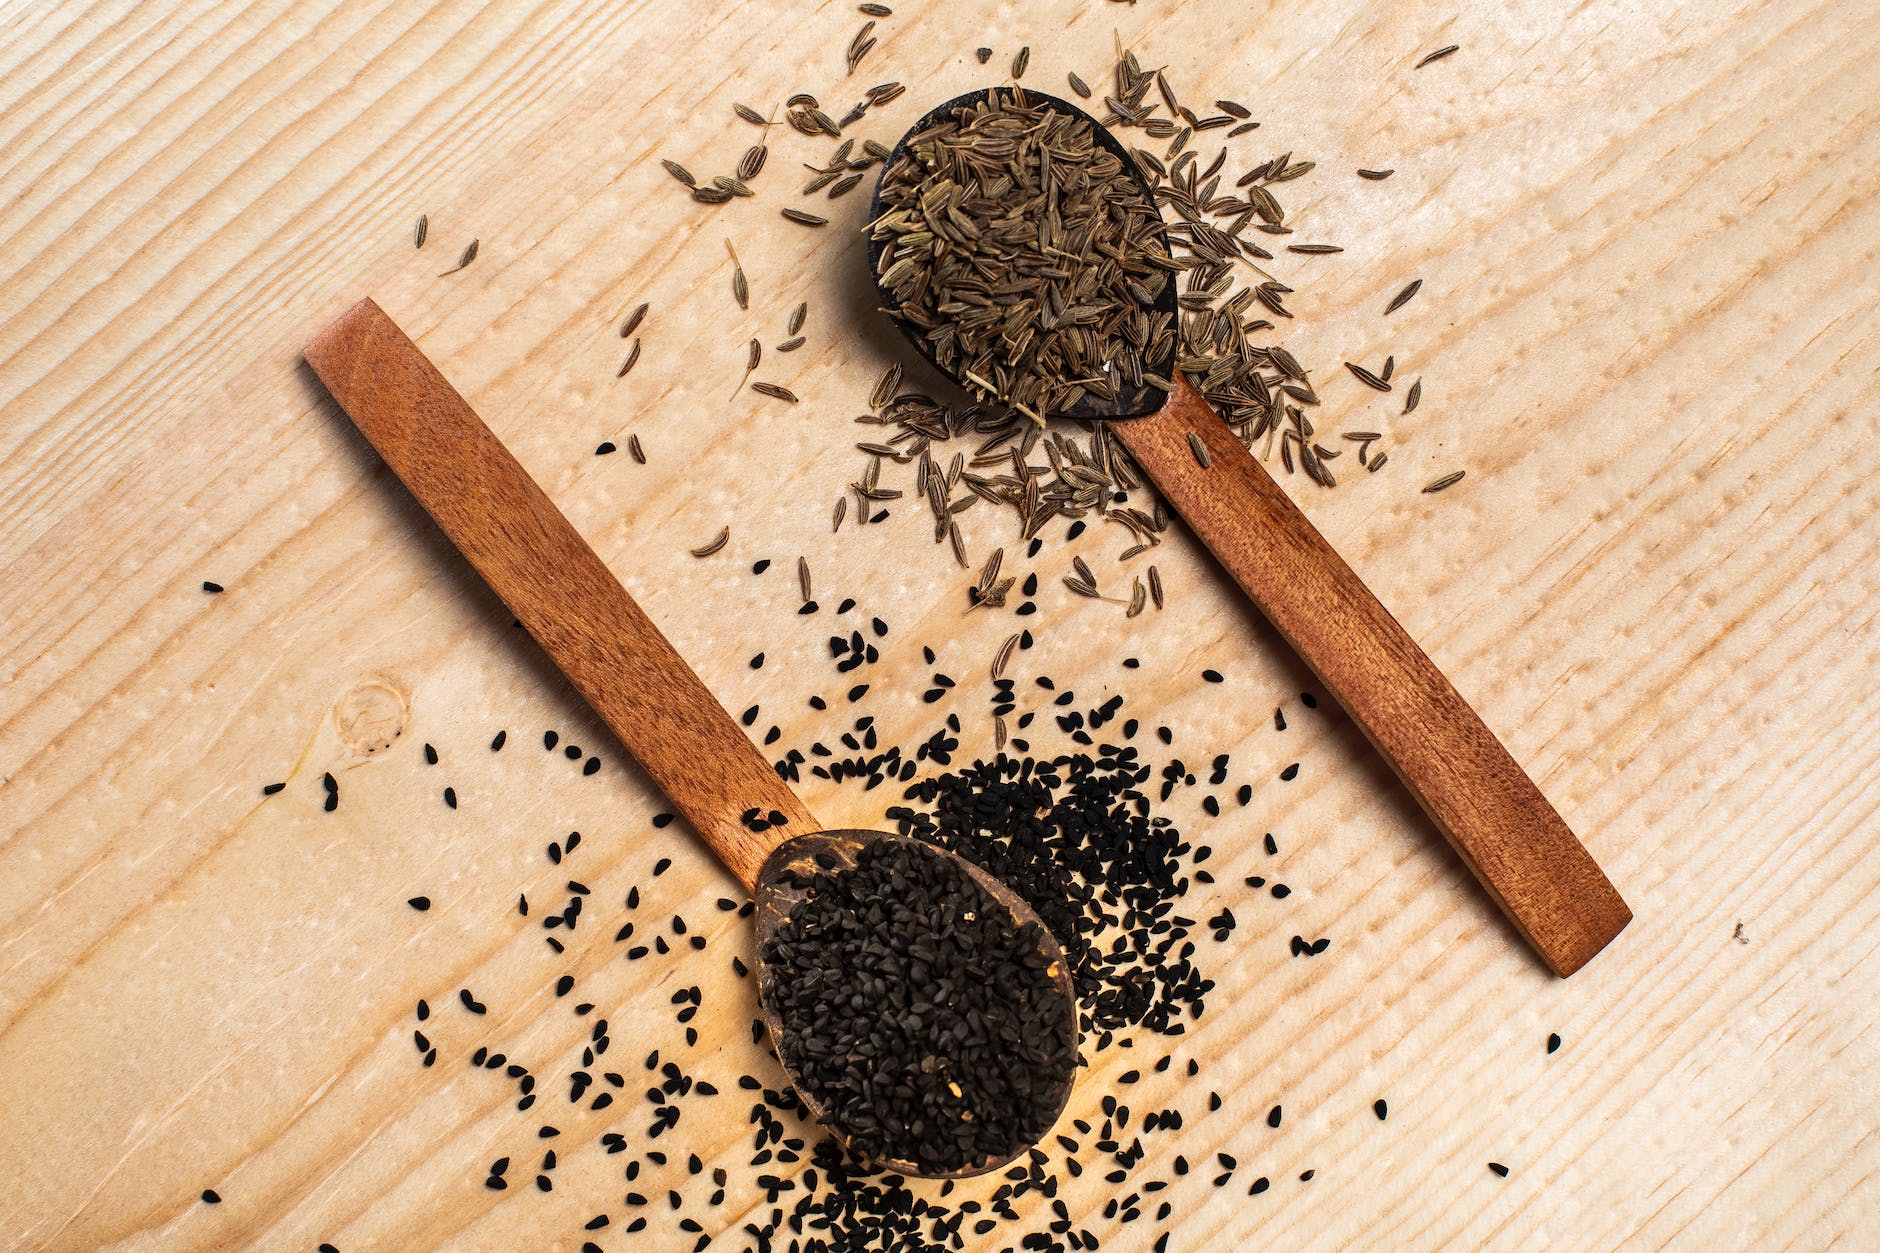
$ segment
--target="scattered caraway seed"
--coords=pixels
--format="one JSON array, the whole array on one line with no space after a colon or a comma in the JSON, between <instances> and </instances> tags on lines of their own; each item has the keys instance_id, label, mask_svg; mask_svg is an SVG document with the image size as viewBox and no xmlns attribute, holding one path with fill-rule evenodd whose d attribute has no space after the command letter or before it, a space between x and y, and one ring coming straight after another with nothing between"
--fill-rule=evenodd
<instances>
[{"instance_id":1,"label":"scattered caraway seed","mask_svg":"<svg viewBox=\"0 0 1880 1253\"><path fill-rule=\"evenodd\" d=\"M1421 491L1426 494L1430 494L1443 491L1459 482L1465 477L1466 471L1458 470L1445 475L1427 484Z\"/></svg>"},{"instance_id":2,"label":"scattered caraway seed","mask_svg":"<svg viewBox=\"0 0 1880 1253\"><path fill-rule=\"evenodd\" d=\"M674 179L689 187L696 186L696 178L691 172L677 162L662 159L661 164Z\"/></svg>"},{"instance_id":3,"label":"scattered caraway seed","mask_svg":"<svg viewBox=\"0 0 1880 1253\"><path fill-rule=\"evenodd\" d=\"M874 17L886 17L892 15L893 10L885 5L877 3L863 3L858 6L860 12L866 15Z\"/></svg>"},{"instance_id":4,"label":"scattered caraway seed","mask_svg":"<svg viewBox=\"0 0 1880 1253\"><path fill-rule=\"evenodd\" d=\"M1445 58L1459 50L1459 45L1452 44L1431 52L1419 60L1413 68L1419 69L1438 60Z\"/></svg>"},{"instance_id":5,"label":"scattered caraway seed","mask_svg":"<svg viewBox=\"0 0 1880 1253\"><path fill-rule=\"evenodd\" d=\"M1030 49L1027 44L1021 48L1014 58L1011 71L1011 77L1015 80L1022 78L1029 63L1030 55Z\"/></svg>"},{"instance_id":6,"label":"scattered caraway seed","mask_svg":"<svg viewBox=\"0 0 1880 1253\"><path fill-rule=\"evenodd\" d=\"M646 464L646 458L643 447L637 434L629 436L628 446L630 454L635 461L640 464Z\"/></svg>"},{"instance_id":7,"label":"scattered caraway seed","mask_svg":"<svg viewBox=\"0 0 1880 1253\"><path fill-rule=\"evenodd\" d=\"M792 404L797 403L799 398L789 389L778 385L760 381L751 384L751 389L763 395L785 401Z\"/></svg>"},{"instance_id":8,"label":"scattered caraway seed","mask_svg":"<svg viewBox=\"0 0 1880 1253\"><path fill-rule=\"evenodd\" d=\"M1348 370L1363 383L1379 391L1388 392L1392 390L1391 384L1379 375L1358 364L1347 361L1345 365Z\"/></svg>"},{"instance_id":9,"label":"scattered caraway seed","mask_svg":"<svg viewBox=\"0 0 1880 1253\"><path fill-rule=\"evenodd\" d=\"M1419 377L1412 385L1406 397L1403 413L1408 414L1414 411L1420 402L1422 387L1422 382Z\"/></svg>"},{"instance_id":10,"label":"scattered caraway seed","mask_svg":"<svg viewBox=\"0 0 1880 1253\"><path fill-rule=\"evenodd\" d=\"M1394 297L1384 310L1385 315L1389 315L1407 303L1415 296L1422 284L1422 279L1416 279L1411 282Z\"/></svg>"},{"instance_id":11,"label":"scattered caraway seed","mask_svg":"<svg viewBox=\"0 0 1880 1253\"><path fill-rule=\"evenodd\" d=\"M1372 181L1380 181L1389 177L1394 173L1394 169L1368 169L1362 168L1357 171L1360 178Z\"/></svg>"},{"instance_id":12,"label":"scattered caraway seed","mask_svg":"<svg viewBox=\"0 0 1880 1253\"><path fill-rule=\"evenodd\" d=\"M690 550L692 556L700 558L711 556L725 547L729 537L729 529L726 525L714 539L704 545Z\"/></svg>"},{"instance_id":13,"label":"scattered caraway seed","mask_svg":"<svg viewBox=\"0 0 1880 1253\"><path fill-rule=\"evenodd\" d=\"M733 294L740 309L749 310L749 289L748 282L740 261L730 240L726 238L725 246L734 266L732 281Z\"/></svg>"},{"instance_id":14,"label":"scattered caraway seed","mask_svg":"<svg viewBox=\"0 0 1880 1253\"><path fill-rule=\"evenodd\" d=\"M414 248L422 249L428 235L428 215L420 215L416 223L413 236L414 242Z\"/></svg>"},{"instance_id":15,"label":"scattered caraway seed","mask_svg":"<svg viewBox=\"0 0 1880 1253\"><path fill-rule=\"evenodd\" d=\"M453 274L465 268L474 261L478 253L480 241L479 239L473 239L461 254L457 265L439 275L439 278Z\"/></svg>"},{"instance_id":16,"label":"scattered caraway seed","mask_svg":"<svg viewBox=\"0 0 1880 1253\"><path fill-rule=\"evenodd\" d=\"M650 302L641 302L627 317L620 329L620 337L624 339L630 337L640 325L650 308Z\"/></svg>"},{"instance_id":17,"label":"scattered caraway seed","mask_svg":"<svg viewBox=\"0 0 1880 1253\"><path fill-rule=\"evenodd\" d=\"M828 219L796 208L783 208L780 215L788 220L807 226L819 227L827 224Z\"/></svg>"},{"instance_id":18,"label":"scattered caraway seed","mask_svg":"<svg viewBox=\"0 0 1880 1253\"><path fill-rule=\"evenodd\" d=\"M736 115L743 120L761 127L767 127L772 124L764 115L742 103L734 103L733 108Z\"/></svg>"},{"instance_id":19,"label":"scattered caraway seed","mask_svg":"<svg viewBox=\"0 0 1880 1253\"><path fill-rule=\"evenodd\" d=\"M1310 255L1321 255L1341 253L1343 248L1335 245L1313 244L1301 244L1297 245L1288 245L1288 251L1299 254Z\"/></svg>"},{"instance_id":20,"label":"scattered caraway seed","mask_svg":"<svg viewBox=\"0 0 1880 1253\"><path fill-rule=\"evenodd\" d=\"M1092 97L1092 91L1082 78L1073 71L1067 74L1069 84L1074 92L1081 98L1088 99Z\"/></svg>"},{"instance_id":21,"label":"scattered caraway seed","mask_svg":"<svg viewBox=\"0 0 1880 1253\"><path fill-rule=\"evenodd\" d=\"M617 372L617 378L623 377L632 370L639 360L641 352L641 341L635 338L625 359Z\"/></svg>"},{"instance_id":22,"label":"scattered caraway seed","mask_svg":"<svg viewBox=\"0 0 1880 1253\"><path fill-rule=\"evenodd\" d=\"M877 23L872 19L863 25L851 41L846 53L847 72L852 74L861 61L877 42L871 33Z\"/></svg>"},{"instance_id":23,"label":"scattered caraway seed","mask_svg":"<svg viewBox=\"0 0 1880 1253\"><path fill-rule=\"evenodd\" d=\"M1206 446L1198 435L1191 431L1186 435L1192 456L1199 466L1204 469L1210 468L1210 459Z\"/></svg>"}]
</instances>

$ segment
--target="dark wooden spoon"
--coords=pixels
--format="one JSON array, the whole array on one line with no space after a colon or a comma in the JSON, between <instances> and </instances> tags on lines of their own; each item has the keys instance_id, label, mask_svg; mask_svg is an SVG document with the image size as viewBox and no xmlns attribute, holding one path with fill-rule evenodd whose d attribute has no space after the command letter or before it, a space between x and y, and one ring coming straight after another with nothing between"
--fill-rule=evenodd
<instances>
[{"instance_id":1,"label":"dark wooden spoon","mask_svg":"<svg viewBox=\"0 0 1880 1253\"><path fill-rule=\"evenodd\" d=\"M757 903L759 1000L781 1057L787 1033L772 1005L773 971L762 959L764 944L800 898L805 877L851 866L859 849L875 841L903 841L955 861L1018 919L1038 926L1039 950L1076 1039L1077 1009L1066 961L1054 937L1022 897L962 857L898 834L865 830L824 830L566 518L430 361L369 298L351 309L310 344L303 355L340 405L410 491ZM1016 1143L1008 1151L944 1173L894 1157L874 1164L907 1174L953 1179L1002 1167L1032 1146ZM843 1130L793 1071L790 1076L811 1115L843 1139ZM1068 1067L1056 1091L1053 1122L1067 1103L1073 1077Z\"/></svg>"},{"instance_id":2,"label":"dark wooden spoon","mask_svg":"<svg viewBox=\"0 0 1880 1253\"><path fill-rule=\"evenodd\" d=\"M1150 386L1120 389L1112 400L1087 394L1060 416L1103 421L1145 474L1363 731L1509 919L1556 975L1569 976L1599 952L1631 919L1630 909L1563 820L1472 708L1181 374L1172 358L1149 371L1175 381L1172 393ZM1154 198L1129 152L1106 127L1070 103L1028 88L1023 93L1031 102L1088 120L1098 144L1119 158L1126 176L1151 206ZM1008 88L991 88L954 98L917 120L883 164L883 176L908 154L908 139ZM912 344L946 374L918 328L896 316ZM1176 314L1176 283L1164 283L1155 310ZM869 240L870 271L879 278L884 241ZM887 312L897 313L896 297L878 284ZM883 214L879 181L870 220ZM1206 450L1206 465L1194 454L1194 439Z\"/></svg>"}]
</instances>

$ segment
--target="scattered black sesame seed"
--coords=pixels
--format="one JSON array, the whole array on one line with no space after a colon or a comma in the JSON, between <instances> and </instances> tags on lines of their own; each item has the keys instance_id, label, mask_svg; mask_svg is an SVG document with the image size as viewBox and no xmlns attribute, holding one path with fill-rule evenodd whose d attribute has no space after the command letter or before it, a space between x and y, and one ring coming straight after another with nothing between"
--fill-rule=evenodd
<instances>
[{"instance_id":1,"label":"scattered black sesame seed","mask_svg":"<svg viewBox=\"0 0 1880 1253\"><path fill-rule=\"evenodd\" d=\"M221 584L206 580L202 582L202 589L205 593L214 594L222 593L225 589Z\"/></svg>"},{"instance_id":2,"label":"scattered black sesame seed","mask_svg":"<svg viewBox=\"0 0 1880 1253\"><path fill-rule=\"evenodd\" d=\"M408 905L415 910L421 912L428 911L432 905L429 896L418 895L408 899Z\"/></svg>"}]
</instances>

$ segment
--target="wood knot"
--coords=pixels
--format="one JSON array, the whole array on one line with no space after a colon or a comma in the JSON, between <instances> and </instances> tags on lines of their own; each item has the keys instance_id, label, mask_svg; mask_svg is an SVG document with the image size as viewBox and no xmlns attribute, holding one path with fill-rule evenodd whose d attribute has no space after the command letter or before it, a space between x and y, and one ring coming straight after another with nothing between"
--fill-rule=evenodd
<instances>
[{"instance_id":1,"label":"wood knot","mask_svg":"<svg viewBox=\"0 0 1880 1253\"><path fill-rule=\"evenodd\" d=\"M409 716L408 693L391 681L380 676L360 681L340 697L333 710L335 728L341 741L356 754L369 755L388 749L402 733Z\"/></svg>"}]
</instances>

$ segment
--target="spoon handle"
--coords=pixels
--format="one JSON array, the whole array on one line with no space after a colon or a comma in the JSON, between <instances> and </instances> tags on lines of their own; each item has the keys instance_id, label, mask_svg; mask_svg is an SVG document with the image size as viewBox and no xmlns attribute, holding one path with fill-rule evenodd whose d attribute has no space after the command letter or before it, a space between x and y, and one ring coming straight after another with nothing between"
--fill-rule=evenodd
<instances>
[{"instance_id":1,"label":"spoon handle","mask_svg":"<svg viewBox=\"0 0 1880 1253\"><path fill-rule=\"evenodd\" d=\"M560 511L423 353L369 298L347 312L307 347L305 358L346 413L445 533L747 890L770 851L785 838L819 829L817 822ZM780 812L788 824L780 830L753 831L742 814Z\"/></svg>"},{"instance_id":2,"label":"spoon handle","mask_svg":"<svg viewBox=\"0 0 1880 1253\"><path fill-rule=\"evenodd\" d=\"M1186 380L1180 380L1167 405L1158 414L1110 423L1110 429L1198 537L1362 729L1498 905L1556 974L1569 976L1599 952L1632 918L1620 895L1544 796L1460 694ZM1190 445L1191 434L1204 444L1209 464L1204 469Z\"/></svg>"}]
</instances>

